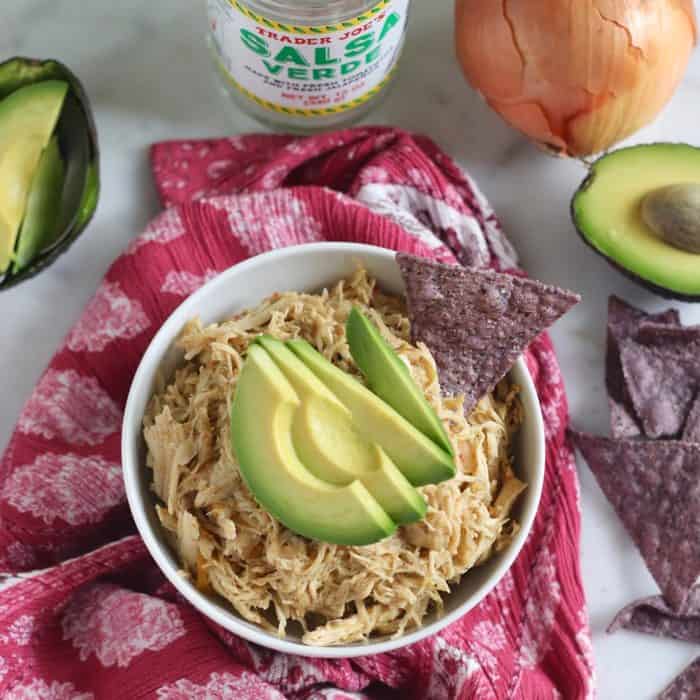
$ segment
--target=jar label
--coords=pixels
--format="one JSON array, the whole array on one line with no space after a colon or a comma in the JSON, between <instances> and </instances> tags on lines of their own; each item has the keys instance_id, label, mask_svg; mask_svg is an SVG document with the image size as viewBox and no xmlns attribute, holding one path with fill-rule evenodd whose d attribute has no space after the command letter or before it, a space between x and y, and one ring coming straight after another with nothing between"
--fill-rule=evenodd
<instances>
[{"instance_id":1,"label":"jar label","mask_svg":"<svg viewBox=\"0 0 700 700\"><path fill-rule=\"evenodd\" d=\"M236 0L208 0L209 23L220 68L227 81L257 104L277 112L310 117L340 113L357 107L375 96L389 80L399 57L406 28L409 0L383 0L358 17L334 25L320 26L298 26L274 21L255 13L243 2Z\"/></svg>"}]
</instances>

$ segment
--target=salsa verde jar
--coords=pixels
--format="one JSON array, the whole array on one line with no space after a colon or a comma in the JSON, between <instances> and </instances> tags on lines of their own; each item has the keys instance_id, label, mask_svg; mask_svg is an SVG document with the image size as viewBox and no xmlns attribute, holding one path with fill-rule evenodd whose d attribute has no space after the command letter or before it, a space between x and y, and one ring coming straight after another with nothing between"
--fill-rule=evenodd
<instances>
[{"instance_id":1,"label":"salsa verde jar","mask_svg":"<svg viewBox=\"0 0 700 700\"><path fill-rule=\"evenodd\" d=\"M208 0L209 40L216 66L228 95L244 110L260 120L281 128L298 131L310 131L332 127L360 119L381 99L395 72L404 41L410 0Z\"/></svg>"}]
</instances>

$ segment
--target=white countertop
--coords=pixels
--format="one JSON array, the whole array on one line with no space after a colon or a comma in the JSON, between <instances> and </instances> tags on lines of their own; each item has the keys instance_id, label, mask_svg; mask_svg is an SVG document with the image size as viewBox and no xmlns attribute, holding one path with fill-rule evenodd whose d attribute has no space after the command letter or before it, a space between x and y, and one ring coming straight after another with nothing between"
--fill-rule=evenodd
<instances>
[{"instance_id":1,"label":"white countertop","mask_svg":"<svg viewBox=\"0 0 700 700\"><path fill-rule=\"evenodd\" d=\"M221 108L203 39L204 0L70 2L66 0L4 0L0 25L0 60L16 54L57 58L67 63L84 82L96 114L102 157L102 192L98 213L87 231L66 256L34 280L0 295L0 377L0 449L5 445L23 403L57 346L95 289L108 266L159 209L147 166L146 147L155 140L181 137L214 136L261 129L255 122L239 114L232 123ZM580 428L603 434L608 430L603 365L607 297L611 292L651 311L670 304L626 280L582 244L572 228L568 214L569 199L586 172L580 163L555 159L541 153L494 116L462 80L452 53L452 2L419 2L414 5L409 39L397 84L388 99L370 118L372 122L391 124L427 133L471 172L491 201L521 256L522 265L533 277L581 291L584 301L552 330L566 381L573 423ZM581 465L583 522L582 565L594 641L600 699L653 698L699 651L692 645L623 632L606 636L605 627L620 608L637 597L657 592L656 586L585 465ZM698 121L700 98L700 51L696 51L683 85L656 123L636 136L635 141L673 140L700 144ZM700 323L700 306L680 305L685 323Z\"/></svg>"}]
</instances>

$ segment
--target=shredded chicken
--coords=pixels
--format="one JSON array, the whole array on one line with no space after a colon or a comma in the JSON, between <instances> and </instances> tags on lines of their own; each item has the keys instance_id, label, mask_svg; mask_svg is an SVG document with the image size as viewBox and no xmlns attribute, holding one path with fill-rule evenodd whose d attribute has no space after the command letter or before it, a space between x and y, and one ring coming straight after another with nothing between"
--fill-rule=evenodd
<instances>
[{"instance_id":1,"label":"shredded chicken","mask_svg":"<svg viewBox=\"0 0 700 700\"><path fill-rule=\"evenodd\" d=\"M522 419L517 387L504 380L465 418L462 397L441 396L435 363L427 347L409 343L409 323L402 300L382 294L363 269L319 294L280 293L226 321L205 327L196 319L186 325L178 342L186 357L169 386L153 396L143 422L149 466L153 471L152 487L162 504L155 509L181 559L184 573L202 590L212 589L227 600L243 618L281 635L298 632L305 643L316 645L349 643L380 635L398 636L419 625L428 612L440 612L445 594L467 571L507 545L519 527L509 516L512 505L525 486L514 474L510 446ZM295 535L259 506L242 480L229 438L231 400L249 343L262 332L284 339L301 337L312 343L326 358L363 382L349 351L343 327L353 304L362 308L401 357L445 425L456 452L458 474L449 481L420 488L429 506L425 520L399 528L395 535L367 547L338 546Z\"/></svg>"}]
</instances>

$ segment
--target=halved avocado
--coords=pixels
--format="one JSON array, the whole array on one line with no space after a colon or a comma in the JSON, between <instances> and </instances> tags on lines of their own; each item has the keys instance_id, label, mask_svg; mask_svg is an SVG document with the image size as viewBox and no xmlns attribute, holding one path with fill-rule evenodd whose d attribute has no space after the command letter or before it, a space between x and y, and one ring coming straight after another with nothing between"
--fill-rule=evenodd
<instances>
[{"instance_id":1,"label":"halved avocado","mask_svg":"<svg viewBox=\"0 0 700 700\"><path fill-rule=\"evenodd\" d=\"M648 226L642 215L642 203L647 196L671 185L700 183L700 148L678 143L656 143L620 149L603 156L592 165L589 174L573 197L572 204L572 217L576 228L584 241L611 264L633 280L665 297L691 301L700 301L700 254L693 253L671 244Z\"/></svg>"}]
</instances>

